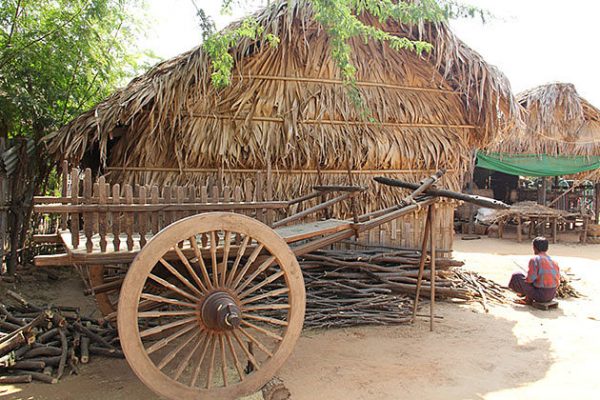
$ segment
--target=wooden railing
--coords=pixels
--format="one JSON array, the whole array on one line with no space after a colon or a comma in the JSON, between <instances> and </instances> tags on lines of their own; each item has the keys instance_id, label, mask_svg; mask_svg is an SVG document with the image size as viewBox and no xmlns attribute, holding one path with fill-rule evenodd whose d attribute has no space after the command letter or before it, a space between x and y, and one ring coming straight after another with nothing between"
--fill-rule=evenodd
<instances>
[{"instance_id":1,"label":"wooden railing","mask_svg":"<svg viewBox=\"0 0 600 400\"><path fill-rule=\"evenodd\" d=\"M263 198L260 184L255 185L255 190L244 190L240 187L196 186L149 186L109 184L103 176L94 181L90 168L82 173L74 167L70 173L64 172L61 196L53 197L38 196L34 198L34 212L40 214L59 214L59 220L56 234L34 236L37 242L62 242L72 251L92 253L139 251L151 237L173 222L202 212L217 211L237 212L257 219L270 226L279 227L292 223L349 198L364 189L349 187L318 187L311 193L300 198L287 201L257 200ZM314 199L321 199L322 203L311 207ZM336 196L332 192L342 192ZM66 164L62 170L67 171Z\"/></svg>"}]
</instances>

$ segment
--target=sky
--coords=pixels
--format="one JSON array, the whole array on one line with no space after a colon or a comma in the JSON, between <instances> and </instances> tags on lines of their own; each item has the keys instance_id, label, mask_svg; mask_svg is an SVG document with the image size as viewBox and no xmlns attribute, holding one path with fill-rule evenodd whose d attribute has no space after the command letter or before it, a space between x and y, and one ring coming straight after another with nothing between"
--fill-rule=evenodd
<instances>
[{"instance_id":1,"label":"sky","mask_svg":"<svg viewBox=\"0 0 600 400\"><path fill-rule=\"evenodd\" d=\"M454 32L465 42L481 54L487 62L495 65L507 75L515 92L550 82L569 82L574 84L580 94L600 108L600 0L458 0L486 9L495 17L484 24L478 19L461 19L451 23ZM149 49L162 58L169 58L200 44L201 33L195 15L195 8L191 0L147 0L149 16L152 20L147 29L146 38L140 40L140 47ZM252 7L235 15L223 16L219 14L220 0L194 0L197 5L205 9L216 21L218 29L252 11Z\"/></svg>"}]
</instances>

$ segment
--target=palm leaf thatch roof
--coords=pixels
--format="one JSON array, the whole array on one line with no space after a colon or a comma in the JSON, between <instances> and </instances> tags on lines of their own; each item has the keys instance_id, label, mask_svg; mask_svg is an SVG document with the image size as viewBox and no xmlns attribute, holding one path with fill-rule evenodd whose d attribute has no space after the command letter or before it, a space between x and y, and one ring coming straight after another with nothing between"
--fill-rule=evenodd
<instances>
[{"instance_id":1,"label":"palm leaf thatch roof","mask_svg":"<svg viewBox=\"0 0 600 400\"><path fill-rule=\"evenodd\" d=\"M600 156L600 110L579 95L574 85L567 83L552 83L535 87L518 94L517 98L520 104L525 109L524 116L525 128L518 133L505 138L493 146L494 150L506 153L519 154L538 154L572 156Z\"/></svg>"},{"instance_id":2,"label":"palm leaf thatch roof","mask_svg":"<svg viewBox=\"0 0 600 400\"><path fill-rule=\"evenodd\" d=\"M290 197L316 181L316 170L322 183L335 182L350 169L359 173L358 183L369 183L368 171L418 179L439 167L449 168L446 184L457 189L470 163L470 149L490 142L496 135L513 129L520 122L520 110L502 73L457 38L444 23L409 26L389 22L382 25L369 14L360 18L391 33L431 42L435 47L431 54L420 56L408 50L397 52L380 43L352 41L354 64L358 67L357 86L371 113L371 119L364 119L348 97L337 68L330 54L327 35L313 17L310 2L298 0L273 2L254 16L265 31L257 40L243 39L230 51L235 60L233 84L219 91L211 85L210 59L200 46L158 65L47 138L48 151L57 160L67 159L76 163L92 150L96 150L112 181L148 184L199 182L218 170L225 179L240 181L255 171L269 168L280 174L274 192L283 197ZM266 43L268 33L280 37L280 45L273 48Z\"/></svg>"}]
</instances>

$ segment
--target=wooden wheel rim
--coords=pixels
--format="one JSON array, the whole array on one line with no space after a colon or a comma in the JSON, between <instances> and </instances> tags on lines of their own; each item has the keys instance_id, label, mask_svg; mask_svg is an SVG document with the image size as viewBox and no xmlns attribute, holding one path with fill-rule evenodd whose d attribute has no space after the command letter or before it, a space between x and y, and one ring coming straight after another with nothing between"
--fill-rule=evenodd
<instances>
[{"instance_id":1,"label":"wooden wheel rim","mask_svg":"<svg viewBox=\"0 0 600 400\"><path fill-rule=\"evenodd\" d=\"M159 395L172 399L183 400L196 400L204 398L234 399L258 390L268 382L290 355L301 332L305 313L305 291L303 277L295 256L283 239L273 230L259 221L239 214L214 212L202 214L183 219L167 227L157 234L140 252L133 261L123 283L119 299L117 318L120 341L126 358L133 371L144 384ZM288 298L289 303L288 322L283 338L274 354L258 370L246 376L244 380L234 385L208 389L187 386L173 379L161 371L149 357L140 336L138 321L138 305L145 281L160 258L175 244L184 238L216 230L221 230L240 233L251 237L260 243L275 257L284 275L285 283L289 289Z\"/></svg>"}]
</instances>

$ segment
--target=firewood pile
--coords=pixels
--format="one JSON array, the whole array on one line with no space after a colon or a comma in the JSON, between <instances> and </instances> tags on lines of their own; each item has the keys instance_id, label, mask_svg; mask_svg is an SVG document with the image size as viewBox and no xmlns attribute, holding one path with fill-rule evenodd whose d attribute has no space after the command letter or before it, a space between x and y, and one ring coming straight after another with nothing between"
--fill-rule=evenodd
<instances>
[{"instance_id":1,"label":"firewood pile","mask_svg":"<svg viewBox=\"0 0 600 400\"><path fill-rule=\"evenodd\" d=\"M307 296L305 328L341 327L368 324L382 325L403 323L411 320L413 301L416 291L420 253L413 251L397 251L384 253L379 250L345 250L341 251L329 250L320 250L301 257L300 262L304 276ZM487 302L508 303L504 288L499 285L472 272L465 271L460 268L464 263L452 259L436 257L436 298L449 300L480 301L487 310ZM427 259L420 293L422 297L430 297L430 265Z\"/></svg>"},{"instance_id":2,"label":"firewood pile","mask_svg":"<svg viewBox=\"0 0 600 400\"><path fill-rule=\"evenodd\" d=\"M570 278L565 274L561 272L560 280L560 284L558 288L556 296L563 299L570 298L578 298L582 297L581 293L576 290L570 283Z\"/></svg>"},{"instance_id":3,"label":"firewood pile","mask_svg":"<svg viewBox=\"0 0 600 400\"><path fill-rule=\"evenodd\" d=\"M107 323L81 316L78 308L57 306L39 307L32 304L20 295L9 290L7 294L16 305L0 304L0 384L19 383L27 383L34 380L53 384L67 374L79 374L79 364L86 364L95 356L103 356L123 358L116 330Z\"/></svg>"}]
</instances>

